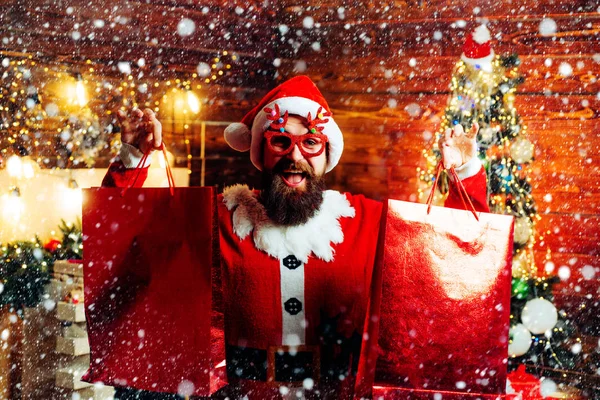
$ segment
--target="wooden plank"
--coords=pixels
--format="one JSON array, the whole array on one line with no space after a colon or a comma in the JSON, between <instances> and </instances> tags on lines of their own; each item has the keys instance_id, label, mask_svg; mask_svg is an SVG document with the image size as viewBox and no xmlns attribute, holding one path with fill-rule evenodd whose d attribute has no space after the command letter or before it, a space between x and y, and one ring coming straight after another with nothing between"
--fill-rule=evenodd
<instances>
[{"instance_id":1,"label":"wooden plank","mask_svg":"<svg viewBox=\"0 0 600 400\"><path fill-rule=\"evenodd\" d=\"M61 333L61 323L56 318L54 311L49 311L40 304L37 308L25 308L25 318L27 322L24 326L23 355L23 371L21 383L22 387L22 398L25 400L48 399L52 398L55 384L55 371L60 362L60 358L55 352L56 337Z\"/></svg>"}]
</instances>

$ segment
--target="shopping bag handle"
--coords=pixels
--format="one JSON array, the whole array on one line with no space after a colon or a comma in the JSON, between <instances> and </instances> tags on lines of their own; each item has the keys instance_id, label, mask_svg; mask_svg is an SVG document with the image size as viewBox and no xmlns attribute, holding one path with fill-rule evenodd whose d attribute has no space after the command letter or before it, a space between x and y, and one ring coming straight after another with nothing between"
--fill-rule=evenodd
<instances>
[{"instance_id":1,"label":"shopping bag handle","mask_svg":"<svg viewBox=\"0 0 600 400\"><path fill-rule=\"evenodd\" d=\"M157 148L150 148L143 156L136 167L136 171L135 178L126 185L122 190L121 194L123 197L127 189L134 187L140 176L142 170L141 166L142 167L150 155L153 150L157 150L162 151L165 160L167 177L168 182L171 196L175 195L174 194L174 189L175 185L174 180L171 169L168 162L166 147L165 148L164 142Z\"/></svg>"},{"instance_id":2,"label":"shopping bag handle","mask_svg":"<svg viewBox=\"0 0 600 400\"><path fill-rule=\"evenodd\" d=\"M477 221L479 221L479 218L477 214L474 206L463 184L455 170L453 166L449 170L457 185L458 192L462 202L465 210L469 211L473 214ZM439 177L443 168L442 162L439 162L436 168L436 175L432 189L428 197L427 202L428 207L427 210L427 214L429 214L431 209L435 191L438 183ZM469 206L466 205L468 201Z\"/></svg>"}]
</instances>

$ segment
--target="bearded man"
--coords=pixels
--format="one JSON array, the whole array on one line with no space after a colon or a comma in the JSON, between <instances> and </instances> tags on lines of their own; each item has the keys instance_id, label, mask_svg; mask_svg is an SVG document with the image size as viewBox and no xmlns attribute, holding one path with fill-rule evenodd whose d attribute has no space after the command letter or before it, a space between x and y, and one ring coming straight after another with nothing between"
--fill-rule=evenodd
<instances>
[{"instance_id":1,"label":"bearded man","mask_svg":"<svg viewBox=\"0 0 600 400\"><path fill-rule=\"evenodd\" d=\"M255 167L262 171L262 191L251 190L244 184L226 188L218 201L223 304L228 386L214 397L261 399L292 398L351 398L354 374L357 368L382 209L382 203L359 196L325 189L324 175L337 165L343 150L343 135L320 91L308 77L298 76L283 83L271 91L240 122L226 127L225 138L230 146L239 151L250 151L250 158ZM119 112L123 145L119 160L113 164L103 182L103 186L122 186L130 180L142 155L161 144L161 126L151 110L135 110L129 113ZM485 173L476 155L477 124L466 134L459 124L440 139L445 168L455 167L477 210L487 211ZM158 398L148 393L119 391L118 399ZM461 208L462 202L458 194L451 190L446 206Z\"/></svg>"}]
</instances>

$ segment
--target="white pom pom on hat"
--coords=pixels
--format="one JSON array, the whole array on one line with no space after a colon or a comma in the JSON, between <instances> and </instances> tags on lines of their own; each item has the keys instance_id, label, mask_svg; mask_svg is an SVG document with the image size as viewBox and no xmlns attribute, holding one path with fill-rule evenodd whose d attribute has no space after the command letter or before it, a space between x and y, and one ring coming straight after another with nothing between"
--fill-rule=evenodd
<instances>
[{"instance_id":1,"label":"white pom pom on hat","mask_svg":"<svg viewBox=\"0 0 600 400\"><path fill-rule=\"evenodd\" d=\"M472 34L473 40L478 43L480 44L484 44L490 41L491 39L491 35L489 30L486 25L481 25L475 29Z\"/></svg>"},{"instance_id":2,"label":"white pom pom on hat","mask_svg":"<svg viewBox=\"0 0 600 400\"><path fill-rule=\"evenodd\" d=\"M306 76L297 76L284 82L265 95L258 105L245 115L240 123L232 123L224 131L225 140L232 148L238 151L245 151L250 150L250 158L255 167L262 171L262 142L264 131L268 128L272 121L267 118L265 108L273 108L276 103L282 116L287 110L288 113L305 117L310 113L313 118L317 115L319 109L331 113L328 105L323 96L314 83ZM327 122L322 124L323 128L322 133L328 137L328 155L326 172L330 171L337 165L343 151L344 144L342 132L331 116L327 116Z\"/></svg>"},{"instance_id":3,"label":"white pom pom on hat","mask_svg":"<svg viewBox=\"0 0 600 400\"><path fill-rule=\"evenodd\" d=\"M236 151L244 152L250 150L252 136L249 128L246 124L242 123L233 123L226 127L224 132L224 136L226 143Z\"/></svg>"}]
</instances>

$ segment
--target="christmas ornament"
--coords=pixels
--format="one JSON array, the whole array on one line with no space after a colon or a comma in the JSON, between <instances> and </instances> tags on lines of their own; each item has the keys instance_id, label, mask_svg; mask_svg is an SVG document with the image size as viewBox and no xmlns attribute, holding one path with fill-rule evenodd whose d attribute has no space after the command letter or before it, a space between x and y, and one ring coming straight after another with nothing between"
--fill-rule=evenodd
<instances>
[{"instance_id":1,"label":"christmas ornament","mask_svg":"<svg viewBox=\"0 0 600 400\"><path fill-rule=\"evenodd\" d=\"M479 130L478 144L482 147L488 147L494 143L494 140L496 136L496 129L493 128L488 126Z\"/></svg>"},{"instance_id":2,"label":"christmas ornament","mask_svg":"<svg viewBox=\"0 0 600 400\"><path fill-rule=\"evenodd\" d=\"M532 268L531 262L529 260L525 252L522 251L518 253L513 257L512 268L512 278L526 278L535 275L535 272Z\"/></svg>"},{"instance_id":3,"label":"christmas ornament","mask_svg":"<svg viewBox=\"0 0 600 400\"><path fill-rule=\"evenodd\" d=\"M478 69L487 72L492 72L492 61L494 57L494 52L490 45L491 36L489 30L485 25L481 25L468 35L463 48L463 54L460 56L462 60Z\"/></svg>"},{"instance_id":4,"label":"christmas ornament","mask_svg":"<svg viewBox=\"0 0 600 400\"><path fill-rule=\"evenodd\" d=\"M551 329L556 325L558 318L557 310L551 302L542 298L537 298L527 302L524 307L521 316L522 323L532 334L542 334Z\"/></svg>"},{"instance_id":5,"label":"christmas ornament","mask_svg":"<svg viewBox=\"0 0 600 400\"><path fill-rule=\"evenodd\" d=\"M59 249L61 242L62 241L55 239L50 239L43 246L45 250L51 253L55 252L58 247Z\"/></svg>"},{"instance_id":6,"label":"christmas ornament","mask_svg":"<svg viewBox=\"0 0 600 400\"><path fill-rule=\"evenodd\" d=\"M512 158L515 162L519 164L526 163L532 160L534 152L534 145L528 140L524 138L517 138L512 144L510 148L510 154Z\"/></svg>"},{"instance_id":7,"label":"christmas ornament","mask_svg":"<svg viewBox=\"0 0 600 400\"><path fill-rule=\"evenodd\" d=\"M522 245L526 244L529 240L532 233L532 225L531 220L527 217L521 217L516 219L515 223L514 232L514 240L516 244Z\"/></svg>"},{"instance_id":8,"label":"christmas ornament","mask_svg":"<svg viewBox=\"0 0 600 400\"><path fill-rule=\"evenodd\" d=\"M530 288L526 280L521 279L517 278L513 278L512 281L512 296L513 296L520 300L527 298L528 294L529 294Z\"/></svg>"},{"instance_id":9,"label":"christmas ornament","mask_svg":"<svg viewBox=\"0 0 600 400\"><path fill-rule=\"evenodd\" d=\"M73 304L83 303L84 301L84 294L83 290L79 289L76 289L72 290L65 296L64 301Z\"/></svg>"},{"instance_id":10,"label":"christmas ornament","mask_svg":"<svg viewBox=\"0 0 600 400\"><path fill-rule=\"evenodd\" d=\"M508 349L509 356L513 357L517 357L522 355L526 353L531 346L532 340L532 336L528 329L522 324L518 324L511 327L509 333L510 340L509 344Z\"/></svg>"}]
</instances>

